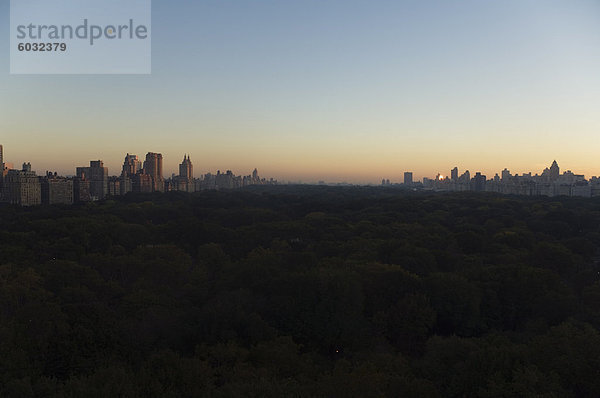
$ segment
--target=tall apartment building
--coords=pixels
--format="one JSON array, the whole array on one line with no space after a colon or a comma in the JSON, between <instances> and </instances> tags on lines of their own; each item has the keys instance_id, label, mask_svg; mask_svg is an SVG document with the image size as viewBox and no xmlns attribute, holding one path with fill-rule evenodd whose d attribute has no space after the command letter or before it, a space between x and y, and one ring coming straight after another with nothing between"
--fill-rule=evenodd
<instances>
[{"instance_id":1,"label":"tall apartment building","mask_svg":"<svg viewBox=\"0 0 600 398\"><path fill-rule=\"evenodd\" d=\"M0 145L0 202L3 201L3 183L5 171L3 153L3 147L4 146Z\"/></svg>"},{"instance_id":2,"label":"tall apartment building","mask_svg":"<svg viewBox=\"0 0 600 398\"><path fill-rule=\"evenodd\" d=\"M404 175L404 184L410 185L413 184L413 173L411 172L405 172Z\"/></svg>"},{"instance_id":3,"label":"tall apartment building","mask_svg":"<svg viewBox=\"0 0 600 398\"><path fill-rule=\"evenodd\" d=\"M148 193L153 192L153 180L151 176L143 173L139 173L132 177L132 191L139 193Z\"/></svg>"},{"instance_id":4,"label":"tall apartment building","mask_svg":"<svg viewBox=\"0 0 600 398\"><path fill-rule=\"evenodd\" d=\"M146 156L146 160L144 161L143 168L144 174L149 175L152 179L152 190L157 191L164 192L163 164L162 163L163 161L162 154L149 152Z\"/></svg>"},{"instance_id":5,"label":"tall apartment building","mask_svg":"<svg viewBox=\"0 0 600 398\"><path fill-rule=\"evenodd\" d=\"M57 204L73 204L74 200L73 180L63 177L58 176L57 173L53 173L47 172L46 176L40 179L41 187L41 198L42 204L46 204L50 205Z\"/></svg>"},{"instance_id":6,"label":"tall apartment building","mask_svg":"<svg viewBox=\"0 0 600 398\"><path fill-rule=\"evenodd\" d=\"M79 203L92 201L92 197L90 193L90 181L79 177L75 177L73 183L74 202Z\"/></svg>"},{"instance_id":7,"label":"tall apartment building","mask_svg":"<svg viewBox=\"0 0 600 398\"><path fill-rule=\"evenodd\" d=\"M32 206L41 204L41 185L38 176L31 169L31 163L24 163L22 169L23 170L9 170L4 178L2 189L2 194L3 200L9 203L24 206Z\"/></svg>"},{"instance_id":8,"label":"tall apartment building","mask_svg":"<svg viewBox=\"0 0 600 398\"><path fill-rule=\"evenodd\" d=\"M180 191L191 192L195 192L195 187L193 179L193 166L191 161L189 155L184 155L184 158L182 162L179 166L179 176L174 178L173 185L174 183L173 189Z\"/></svg>"},{"instance_id":9,"label":"tall apartment building","mask_svg":"<svg viewBox=\"0 0 600 398\"><path fill-rule=\"evenodd\" d=\"M142 170L142 164L137 155L130 155L128 152L125 158L122 170L122 175L125 176L131 177L137 173Z\"/></svg>"},{"instance_id":10,"label":"tall apartment building","mask_svg":"<svg viewBox=\"0 0 600 398\"><path fill-rule=\"evenodd\" d=\"M133 191L133 180L136 175L142 171L142 163L139 159L137 155L134 155L127 153L122 168L122 173L121 173L119 189L121 195L124 195L128 193Z\"/></svg>"},{"instance_id":11,"label":"tall apartment building","mask_svg":"<svg viewBox=\"0 0 600 398\"><path fill-rule=\"evenodd\" d=\"M108 195L111 196L119 196L122 194L121 183L122 182L121 178L113 176L114 177L109 177L108 184Z\"/></svg>"},{"instance_id":12,"label":"tall apartment building","mask_svg":"<svg viewBox=\"0 0 600 398\"><path fill-rule=\"evenodd\" d=\"M180 164L179 169L179 177L189 180L193 179L193 166L190 159L189 155L187 155L187 158L184 154L184 158L182 163Z\"/></svg>"},{"instance_id":13,"label":"tall apartment building","mask_svg":"<svg viewBox=\"0 0 600 398\"><path fill-rule=\"evenodd\" d=\"M458 181L459 176L459 172L458 167L454 167L451 171L451 180L455 182Z\"/></svg>"},{"instance_id":14,"label":"tall apartment building","mask_svg":"<svg viewBox=\"0 0 600 398\"><path fill-rule=\"evenodd\" d=\"M83 180L89 181L90 185L90 195L92 200L103 200L108 194L108 168L103 166L103 162L100 160L95 161L90 161L90 167L77 167L76 172L77 177Z\"/></svg>"},{"instance_id":15,"label":"tall apartment building","mask_svg":"<svg viewBox=\"0 0 600 398\"><path fill-rule=\"evenodd\" d=\"M8 169L14 167L10 164L4 161L3 147L4 146L0 145L0 188L2 184L2 179L6 174L8 170Z\"/></svg>"}]
</instances>

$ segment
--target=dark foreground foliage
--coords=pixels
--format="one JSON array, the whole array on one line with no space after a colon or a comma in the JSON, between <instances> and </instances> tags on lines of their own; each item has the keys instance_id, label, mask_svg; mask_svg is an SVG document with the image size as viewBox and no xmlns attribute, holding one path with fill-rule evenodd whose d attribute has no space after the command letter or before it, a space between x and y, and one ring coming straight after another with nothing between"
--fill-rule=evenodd
<instances>
[{"instance_id":1,"label":"dark foreground foliage","mask_svg":"<svg viewBox=\"0 0 600 398\"><path fill-rule=\"evenodd\" d=\"M83 206L23 208L0 206L0 395L8 397L591 397L600 397L600 269L598 259L600 243L600 199L524 198L479 194L429 194L367 188L277 187L242 191L127 197Z\"/></svg>"}]
</instances>

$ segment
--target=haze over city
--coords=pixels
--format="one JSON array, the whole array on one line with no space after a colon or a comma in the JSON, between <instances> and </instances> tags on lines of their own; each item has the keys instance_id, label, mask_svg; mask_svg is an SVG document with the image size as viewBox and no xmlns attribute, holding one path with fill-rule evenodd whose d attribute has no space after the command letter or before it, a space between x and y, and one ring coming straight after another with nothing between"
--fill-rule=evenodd
<instances>
[{"instance_id":1,"label":"haze over city","mask_svg":"<svg viewBox=\"0 0 600 398\"><path fill-rule=\"evenodd\" d=\"M511 0L502 2L332 1L273 2L153 1L153 60L151 76L10 76L8 57L0 58L0 136L7 160L17 165L27 161L41 174L47 169L67 175L91 159L100 159L117 175L125 153L163 152L165 176L175 172L184 152L190 154L199 173L230 169L242 175L257 167L262 174L282 180L378 183L383 177L401 181L403 171L412 170L416 179L448 173L453 166L492 175L506 167L515 173L543 170L555 158L566 168L587 176L600 175L597 147L600 142L600 5L597 1ZM8 54L9 1L0 3L0 53Z\"/></svg>"}]
</instances>

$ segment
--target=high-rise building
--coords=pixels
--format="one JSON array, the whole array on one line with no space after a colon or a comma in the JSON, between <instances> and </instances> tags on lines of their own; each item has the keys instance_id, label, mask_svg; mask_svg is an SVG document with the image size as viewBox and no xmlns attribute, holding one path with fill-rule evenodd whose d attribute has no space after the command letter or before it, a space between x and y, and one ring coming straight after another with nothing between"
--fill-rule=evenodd
<instances>
[{"instance_id":1,"label":"high-rise building","mask_svg":"<svg viewBox=\"0 0 600 398\"><path fill-rule=\"evenodd\" d=\"M459 172L458 167L454 167L451 171L451 180L453 181L457 181L459 177Z\"/></svg>"},{"instance_id":2,"label":"high-rise building","mask_svg":"<svg viewBox=\"0 0 600 398\"><path fill-rule=\"evenodd\" d=\"M559 178L560 173L560 169L556 161L557 160L554 160L549 170L550 170L550 179L554 181L555 180Z\"/></svg>"},{"instance_id":3,"label":"high-rise building","mask_svg":"<svg viewBox=\"0 0 600 398\"><path fill-rule=\"evenodd\" d=\"M113 176L114 177L109 177L108 182L108 195L111 196L117 196L121 195L121 178Z\"/></svg>"},{"instance_id":4,"label":"high-rise building","mask_svg":"<svg viewBox=\"0 0 600 398\"><path fill-rule=\"evenodd\" d=\"M92 197L90 193L90 181L80 177L75 177L73 182L73 186L74 202L79 203L84 202L88 202L92 200Z\"/></svg>"},{"instance_id":5,"label":"high-rise building","mask_svg":"<svg viewBox=\"0 0 600 398\"><path fill-rule=\"evenodd\" d=\"M3 151L3 147L4 146L0 145L0 187L2 183L2 179L6 174L8 170L8 169L13 168L13 165L9 163L5 162L4 157Z\"/></svg>"},{"instance_id":6,"label":"high-rise building","mask_svg":"<svg viewBox=\"0 0 600 398\"><path fill-rule=\"evenodd\" d=\"M74 199L73 190L73 181L74 180L59 176L55 173L47 172L46 177L40 178L41 186L41 198L42 204L46 204L50 205L57 204L73 204Z\"/></svg>"},{"instance_id":7,"label":"high-rise building","mask_svg":"<svg viewBox=\"0 0 600 398\"><path fill-rule=\"evenodd\" d=\"M77 167L76 174L78 178L89 181L90 185L90 193L92 200L102 200L108 195L108 168L104 167L101 159L96 161L90 161L90 167Z\"/></svg>"},{"instance_id":8,"label":"high-rise building","mask_svg":"<svg viewBox=\"0 0 600 398\"><path fill-rule=\"evenodd\" d=\"M404 184L409 185L411 185L413 182L413 173L411 172L405 172L404 175Z\"/></svg>"},{"instance_id":9,"label":"high-rise building","mask_svg":"<svg viewBox=\"0 0 600 398\"><path fill-rule=\"evenodd\" d=\"M146 156L146 160L144 161L143 168L144 174L149 175L152 179L152 190L157 191L164 192L164 183L162 162L163 160L162 154L149 152Z\"/></svg>"},{"instance_id":10,"label":"high-rise building","mask_svg":"<svg viewBox=\"0 0 600 398\"><path fill-rule=\"evenodd\" d=\"M2 187L2 194L3 200L9 203L24 206L32 206L41 204L41 188L40 181L36 173L32 171L30 163L23 163L22 170L9 170L4 179Z\"/></svg>"},{"instance_id":11,"label":"high-rise building","mask_svg":"<svg viewBox=\"0 0 600 398\"><path fill-rule=\"evenodd\" d=\"M195 187L193 179L193 166L190 159L189 155L184 155L184 158L182 162L179 166L179 176L173 178L171 188L179 191L190 192L195 192Z\"/></svg>"},{"instance_id":12,"label":"high-rise building","mask_svg":"<svg viewBox=\"0 0 600 398\"><path fill-rule=\"evenodd\" d=\"M189 155L184 155L184 158L182 163L180 164L179 169L179 177L185 179L189 180L193 179L193 166L190 159Z\"/></svg>"},{"instance_id":13,"label":"high-rise building","mask_svg":"<svg viewBox=\"0 0 600 398\"><path fill-rule=\"evenodd\" d=\"M479 172L476 172L476 174L473 178L471 184L471 190L476 191L484 191L485 189L487 179L485 175L483 175Z\"/></svg>"},{"instance_id":14,"label":"high-rise building","mask_svg":"<svg viewBox=\"0 0 600 398\"><path fill-rule=\"evenodd\" d=\"M119 194L124 195L133 191L133 182L134 176L142 171L142 162L139 160L137 155L132 155L127 152L122 168L122 172L119 183ZM116 186L116 183L113 187L113 191ZM109 185L109 191L111 190Z\"/></svg>"},{"instance_id":15,"label":"high-rise building","mask_svg":"<svg viewBox=\"0 0 600 398\"><path fill-rule=\"evenodd\" d=\"M2 199L3 194L3 183L5 172L4 160L3 155L3 147L4 146L0 145L0 201L4 200Z\"/></svg>"},{"instance_id":16,"label":"high-rise building","mask_svg":"<svg viewBox=\"0 0 600 398\"><path fill-rule=\"evenodd\" d=\"M153 192L153 180L151 176L147 174L143 173L137 173L132 179L132 191L139 193L148 193Z\"/></svg>"},{"instance_id":17,"label":"high-rise building","mask_svg":"<svg viewBox=\"0 0 600 398\"><path fill-rule=\"evenodd\" d=\"M127 152L124 162L122 170L122 176L126 176L130 178L141 170L142 170L142 164L137 155L131 155Z\"/></svg>"}]
</instances>

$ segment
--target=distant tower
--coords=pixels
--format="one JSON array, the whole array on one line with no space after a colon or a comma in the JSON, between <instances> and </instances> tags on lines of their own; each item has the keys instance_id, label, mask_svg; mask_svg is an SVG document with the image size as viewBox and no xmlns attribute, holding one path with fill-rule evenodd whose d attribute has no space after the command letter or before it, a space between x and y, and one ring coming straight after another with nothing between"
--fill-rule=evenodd
<instances>
[{"instance_id":1,"label":"distant tower","mask_svg":"<svg viewBox=\"0 0 600 398\"><path fill-rule=\"evenodd\" d=\"M179 166L179 177L186 180L191 181L193 178L193 166L191 161L189 155L184 155L184 158L182 162Z\"/></svg>"},{"instance_id":2,"label":"distant tower","mask_svg":"<svg viewBox=\"0 0 600 398\"><path fill-rule=\"evenodd\" d=\"M405 172L404 175L404 184L405 184L409 185L413 183L413 173L411 172Z\"/></svg>"},{"instance_id":3,"label":"distant tower","mask_svg":"<svg viewBox=\"0 0 600 398\"><path fill-rule=\"evenodd\" d=\"M108 195L108 168L104 166L102 160L90 161L90 167L76 167L76 177L85 181L89 181L89 194L93 200L102 200Z\"/></svg>"},{"instance_id":4,"label":"distant tower","mask_svg":"<svg viewBox=\"0 0 600 398\"><path fill-rule=\"evenodd\" d=\"M459 176L459 172L458 167L454 167L451 171L451 180L453 181L457 181Z\"/></svg>"},{"instance_id":5,"label":"distant tower","mask_svg":"<svg viewBox=\"0 0 600 398\"><path fill-rule=\"evenodd\" d=\"M138 173L142 168L142 164L139 160L137 155L131 155L128 153L125 158L122 170L122 177L131 177Z\"/></svg>"},{"instance_id":6,"label":"distant tower","mask_svg":"<svg viewBox=\"0 0 600 398\"><path fill-rule=\"evenodd\" d=\"M476 174L473 178L471 184L471 189L475 191L483 191L485 190L486 182L487 179L485 175L483 175L479 172L476 172Z\"/></svg>"},{"instance_id":7,"label":"distant tower","mask_svg":"<svg viewBox=\"0 0 600 398\"><path fill-rule=\"evenodd\" d=\"M550 170L550 179L552 180L557 180L560 174L560 169L556 161L557 160L554 160L549 170Z\"/></svg>"},{"instance_id":8,"label":"distant tower","mask_svg":"<svg viewBox=\"0 0 600 398\"><path fill-rule=\"evenodd\" d=\"M506 167L503 171L502 169L502 180L505 181L509 180L511 178L511 174L509 170Z\"/></svg>"},{"instance_id":9,"label":"distant tower","mask_svg":"<svg viewBox=\"0 0 600 398\"><path fill-rule=\"evenodd\" d=\"M146 159L143 166L144 174L148 175L152 178L153 184L153 190L163 192L164 190L164 184L162 162L162 154L149 152L146 156Z\"/></svg>"}]
</instances>

